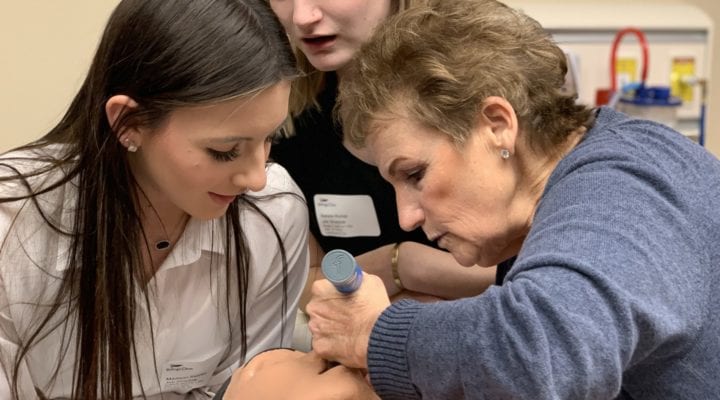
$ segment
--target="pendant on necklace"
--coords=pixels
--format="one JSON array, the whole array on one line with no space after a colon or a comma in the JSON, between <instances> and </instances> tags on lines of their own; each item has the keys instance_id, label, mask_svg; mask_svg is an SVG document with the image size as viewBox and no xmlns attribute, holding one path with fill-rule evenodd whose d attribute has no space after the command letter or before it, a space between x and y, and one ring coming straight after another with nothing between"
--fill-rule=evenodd
<instances>
[{"instance_id":1,"label":"pendant on necklace","mask_svg":"<svg viewBox=\"0 0 720 400\"><path fill-rule=\"evenodd\" d=\"M166 239L162 239L164 240L160 240L155 243L155 248L160 251L167 250L170 246L170 241Z\"/></svg>"}]
</instances>

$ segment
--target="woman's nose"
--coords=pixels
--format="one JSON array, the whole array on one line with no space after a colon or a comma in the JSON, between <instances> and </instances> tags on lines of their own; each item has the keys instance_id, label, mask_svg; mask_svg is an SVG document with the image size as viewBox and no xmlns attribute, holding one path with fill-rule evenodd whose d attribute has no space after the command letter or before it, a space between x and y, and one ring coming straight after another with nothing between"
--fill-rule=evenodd
<instances>
[{"instance_id":1,"label":"woman's nose","mask_svg":"<svg viewBox=\"0 0 720 400\"><path fill-rule=\"evenodd\" d=\"M263 189L267 182L266 166L269 152L269 143L265 142L255 149L250 156L250 160L242 166L242 169L234 174L232 178L232 183L243 190L258 191Z\"/></svg>"},{"instance_id":2,"label":"woman's nose","mask_svg":"<svg viewBox=\"0 0 720 400\"><path fill-rule=\"evenodd\" d=\"M398 213L399 224L402 229L406 231L411 231L421 226L424 221L424 212L417 202L409 200L407 195L396 192L396 197Z\"/></svg>"},{"instance_id":3,"label":"woman's nose","mask_svg":"<svg viewBox=\"0 0 720 400\"><path fill-rule=\"evenodd\" d=\"M321 20L323 14L321 9L319 8L314 0L295 0L293 8L293 23L298 27L302 29L307 28L313 24ZM338 1L346 1L344 0L335 0Z\"/></svg>"}]
</instances>

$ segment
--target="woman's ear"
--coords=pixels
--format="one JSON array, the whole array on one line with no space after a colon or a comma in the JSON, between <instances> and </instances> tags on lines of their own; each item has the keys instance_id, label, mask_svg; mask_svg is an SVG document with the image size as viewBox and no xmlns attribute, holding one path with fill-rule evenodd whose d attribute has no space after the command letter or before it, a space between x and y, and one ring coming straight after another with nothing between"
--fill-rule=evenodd
<instances>
[{"instance_id":1,"label":"woman's ear","mask_svg":"<svg viewBox=\"0 0 720 400\"><path fill-rule=\"evenodd\" d=\"M105 111L108 122L111 127L114 127L123 114L129 109L133 109L138 107L138 103L130 97L126 95L115 95L108 99L105 105ZM120 129L114 132L119 139L124 133L124 129Z\"/></svg>"},{"instance_id":2,"label":"woman's ear","mask_svg":"<svg viewBox=\"0 0 720 400\"><path fill-rule=\"evenodd\" d=\"M511 104L504 98L497 96L490 96L484 100L479 117L479 121L480 126L486 126L491 134L491 143L497 147L498 151L507 150L514 155L518 134L518 122L516 114Z\"/></svg>"}]
</instances>

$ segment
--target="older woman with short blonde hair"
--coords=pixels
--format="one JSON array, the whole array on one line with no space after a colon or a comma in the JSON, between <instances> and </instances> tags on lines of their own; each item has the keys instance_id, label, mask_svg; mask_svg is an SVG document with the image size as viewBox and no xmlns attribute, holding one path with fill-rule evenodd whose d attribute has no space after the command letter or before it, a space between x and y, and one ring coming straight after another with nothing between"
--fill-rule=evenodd
<instances>
[{"instance_id":1,"label":"older woman with short blonde hair","mask_svg":"<svg viewBox=\"0 0 720 400\"><path fill-rule=\"evenodd\" d=\"M567 67L564 54L535 20L494 0L434 0L429 7L414 8L389 19L362 50L340 86L340 113L347 137L364 160L376 166L395 189L401 227L422 230L464 265L497 263L510 268L502 283L473 298L430 304L407 301L390 304L378 281L369 275L354 296L339 296L327 281L316 282L308 308L314 350L323 357L369 371L370 381L381 398L429 399L613 399L714 398L720 391L719 364L720 338L720 226L720 161L671 128L654 122L632 118L608 108L590 109L560 92Z\"/></svg>"}]
</instances>

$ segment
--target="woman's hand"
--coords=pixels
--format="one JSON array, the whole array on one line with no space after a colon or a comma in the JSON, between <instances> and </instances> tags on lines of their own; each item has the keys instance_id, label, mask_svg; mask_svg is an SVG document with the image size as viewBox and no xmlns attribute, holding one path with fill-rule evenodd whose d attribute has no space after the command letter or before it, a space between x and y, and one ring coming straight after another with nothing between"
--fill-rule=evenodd
<instances>
[{"instance_id":1,"label":"woman's hand","mask_svg":"<svg viewBox=\"0 0 720 400\"><path fill-rule=\"evenodd\" d=\"M347 367L367 369L367 352L369 338L374 325L380 315L390 304L385 288L381 279L376 276L365 273L363 277L363 283L357 291L349 295L338 292L330 282L323 279L315 282L312 289L312 298L307 307L307 312L310 318L308 326L313 335L312 345L315 352L325 359L339 362Z\"/></svg>"},{"instance_id":2,"label":"woman's hand","mask_svg":"<svg viewBox=\"0 0 720 400\"><path fill-rule=\"evenodd\" d=\"M360 371L338 365L328 369L328 363L313 352L306 353L284 349L279 349L262 353L253 358L247 365L234 373L222 400L285 400L289 399L304 400L379 400Z\"/></svg>"}]
</instances>

